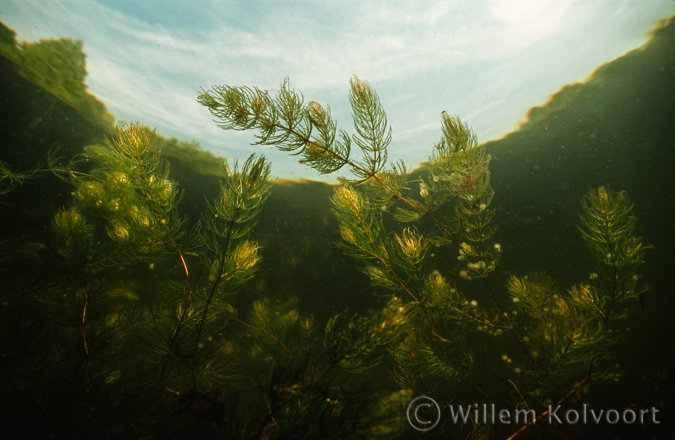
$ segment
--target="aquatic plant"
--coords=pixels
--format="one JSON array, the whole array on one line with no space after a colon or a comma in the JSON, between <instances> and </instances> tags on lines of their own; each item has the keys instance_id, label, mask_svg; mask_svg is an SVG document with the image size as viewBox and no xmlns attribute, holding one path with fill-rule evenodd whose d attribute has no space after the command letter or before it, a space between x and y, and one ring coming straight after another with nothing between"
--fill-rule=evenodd
<instances>
[{"instance_id":1,"label":"aquatic plant","mask_svg":"<svg viewBox=\"0 0 675 440\"><path fill-rule=\"evenodd\" d=\"M50 153L49 170L73 186L72 204L57 211L50 225L50 269L41 280L31 280L3 294L3 303L12 316L3 321L6 330L21 327L45 340L45 349L25 352L34 345L10 337L3 343L2 354L19 360L17 365L4 365L11 382L9 396L20 392L54 402L62 391L56 384L68 384L67 398L78 407L68 405L43 416L43 434L67 437L137 436L150 433L162 436L202 435L206 437L269 438L292 432L299 437L325 437L340 432L367 437L386 437L405 428L398 415L411 395L408 391L383 392L368 385L366 373L379 365L387 348L399 340L406 317L405 308L394 298L374 316L362 317L345 312L334 316L321 333L310 316L300 316L292 298L237 301L238 288L254 276L260 257L260 246L248 238L271 188L270 165L263 157L252 156L241 165L223 166L219 193L198 220L178 214L181 195L150 129L137 125L124 125L103 144L87 146L82 154L61 167L56 153ZM10 189L19 176L4 165L0 170ZM27 297L38 300L28 308ZM25 314L15 312L25 306Z\"/></svg>"},{"instance_id":2,"label":"aquatic plant","mask_svg":"<svg viewBox=\"0 0 675 440\"><path fill-rule=\"evenodd\" d=\"M182 209L180 187L161 152L162 142L148 127L122 124L105 142L90 146L67 163L52 149L45 166L25 173L0 163L0 193L5 193L48 171L70 184L72 200L52 215L45 244L21 249L49 261L42 270L8 278L7 287L0 295L2 373L6 383L4 410L28 437L139 438L394 438L412 435L405 416L406 405L417 395L431 395L442 405L486 399L504 408L540 408L548 404L584 402L590 386L602 379L618 379L621 369L612 358L612 346L623 336L617 323L646 289L637 273L647 248L633 233L635 218L625 195L600 188L583 197L579 228L596 260L595 276L564 290L543 273L510 277L504 289L493 281L501 257L509 251L498 244L488 155L466 123L444 112L441 116L442 134L422 172L410 173L404 162L388 162L391 131L377 95L367 82L353 77L349 95L354 117L354 134L339 130L328 109L314 102L307 103L285 80L277 94L255 88L220 86L198 97L226 129L257 130L258 142L300 155L304 163L325 174L347 168L331 198L343 250L357 260L379 298L378 307L368 313L339 312L321 326L312 316L299 313L296 297L263 289L257 298L237 294L252 279L265 252L250 236L273 186L269 162L253 154L243 164L225 163L218 174L219 192L207 201L205 211L197 214ZM532 423L513 427L477 423L453 424L446 419L438 428L461 438L543 435L576 428Z\"/></svg>"},{"instance_id":3,"label":"aquatic plant","mask_svg":"<svg viewBox=\"0 0 675 440\"><path fill-rule=\"evenodd\" d=\"M477 144L476 135L458 118L442 112L442 134L420 176L412 180L403 161L389 165L387 148L391 140L391 131L377 95L370 85L356 77L352 78L349 96L354 123L354 134L339 130L328 109L315 102L304 103L304 98L284 81L276 95L259 88L218 86L199 95L198 100L217 118L219 127L228 130L256 130L257 144L270 145L303 157L301 161L324 175L347 167L350 176L338 178L342 185L335 189L332 201L346 252L361 261L361 269L389 300L397 300L406 306L405 338L389 350L396 364L394 375L400 387L421 395L433 393L444 403L460 400L470 383L483 395L514 408L529 408L581 399L590 382L617 377L620 368L602 361L611 356L610 347L621 335L610 327L611 322L625 315L627 302L647 291L637 272L646 248L632 233L635 219L624 195L600 188L584 197L580 229L600 267L592 282L573 285L566 293L544 274L510 278L507 286L511 301L488 280L502 253L501 245L495 242L494 210L489 208L495 194L490 185L489 154ZM473 343L482 339L480 333L515 342L498 343L514 354L493 353L485 360L502 357L504 367L496 375L474 361L480 356ZM462 292L458 281L479 279L492 300L486 307ZM433 266L429 255L448 245L458 252L457 258ZM552 429L530 423L511 433L513 439L532 429ZM485 434L496 427L477 426L477 420L467 435ZM385 214L401 225L391 230L386 227ZM503 383L509 384L505 393L486 388ZM444 428L461 432L467 428L448 425ZM354 158L353 145L361 154Z\"/></svg>"}]
</instances>

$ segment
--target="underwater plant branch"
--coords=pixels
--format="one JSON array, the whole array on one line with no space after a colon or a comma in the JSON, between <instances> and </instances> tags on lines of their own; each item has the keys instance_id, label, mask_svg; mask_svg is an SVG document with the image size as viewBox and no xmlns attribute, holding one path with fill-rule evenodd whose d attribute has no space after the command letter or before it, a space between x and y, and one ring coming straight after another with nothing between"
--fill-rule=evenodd
<instances>
[{"instance_id":1,"label":"underwater plant branch","mask_svg":"<svg viewBox=\"0 0 675 440\"><path fill-rule=\"evenodd\" d=\"M38 166L34 169L23 172L17 172L12 170L9 164L0 160L0 195L5 194L22 185L29 180L36 178L38 174L54 173L60 180L65 180L60 174L65 174L73 178L77 176L93 177L89 174L72 169L78 161L73 159L70 163L70 168L62 168L55 165L62 157L53 157L58 151L59 146L56 144L49 149L47 156L47 164L48 168L44 169Z\"/></svg>"},{"instance_id":2,"label":"underwater plant branch","mask_svg":"<svg viewBox=\"0 0 675 440\"><path fill-rule=\"evenodd\" d=\"M510 330L510 324L505 325L501 325L491 322L485 323L485 320L482 320L465 312L459 308L449 303L449 308L459 315L469 320L473 321L482 325L492 327L496 329L506 330ZM439 341L444 342L452 343L452 341L444 340L438 335L436 335L440 338Z\"/></svg>"},{"instance_id":3,"label":"underwater plant branch","mask_svg":"<svg viewBox=\"0 0 675 440\"><path fill-rule=\"evenodd\" d=\"M85 286L85 293L84 302L82 310L81 319L80 326L81 324L81 331L83 342L83 346L85 354L85 357L88 361L89 355L89 351L86 332L86 320L87 312L89 301L89 293Z\"/></svg>"},{"instance_id":4,"label":"underwater plant branch","mask_svg":"<svg viewBox=\"0 0 675 440\"><path fill-rule=\"evenodd\" d=\"M117 138L110 142L111 149L117 152L127 169L133 162L133 165L128 170L138 174L142 185L137 189L142 195L149 200L153 210L159 221L162 231L159 235L163 238L163 244L167 244L176 252L181 264L186 281L188 295L192 296L192 290L188 267L169 220L169 215L175 202L175 196L173 187L168 179L168 170L164 168L158 154L150 150L150 145L153 141L144 128L138 124L124 125L118 127L119 133ZM164 193L164 203L160 203L155 182L164 178L164 185L161 189ZM125 190L121 195L128 210L130 209ZM116 180L123 182L127 181L127 176L121 175ZM152 233L157 233L154 227L146 225ZM102 154L95 149L91 151L96 155Z\"/></svg>"},{"instance_id":5,"label":"underwater plant branch","mask_svg":"<svg viewBox=\"0 0 675 440\"><path fill-rule=\"evenodd\" d=\"M172 332L169 341L170 347L175 340L178 336L181 329L187 320L187 316L189 308L191 302L193 297L193 293L190 282L188 269L182 254L181 252L177 250L178 255L181 261L186 279L188 291L187 297L186 295L185 300L185 304L181 313L178 323Z\"/></svg>"},{"instance_id":6,"label":"underwater plant branch","mask_svg":"<svg viewBox=\"0 0 675 440\"><path fill-rule=\"evenodd\" d=\"M514 389L519 396L521 400L525 406L526 409L529 409L529 406L526 399L525 398L516 384L510 379L508 379L508 382Z\"/></svg>"},{"instance_id":7,"label":"underwater plant branch","mask_svg":"<svg viewBox=\"0 0 675 440\"><path fill-rule=\"evenodd\" d=\"M617 288L618 268L617 264L613 262L612 267L612 274L611 278L612 284L610 296L609 304L606 311L607 312L603 314L605 325L611 317L617 298Z\"/></svg>"},{"instance_id":8,"label":"underwater plant branch","mask_svg":"<svg viewBox=\"0 0 675 440\"><path fill-rule=\"evenodd\" d=\"M257 329L261 330L268 336L282 347L285 351L289 351L289 348L278 338L273 334L263 328L259 328ZM236 317L232 316L227 316L226 319L236 322L246 327L251 329L256 328L252 325Z\"/></svg>"},{"instance_id":9,"label":"underwater plant branch","mask_svg":"<svg viewBox=\"0 0 675 440\"><path fill-rule=\"evenodd\" d=\"M297 396L305 396L312 391L316 393L311 399L315 401L325 395L325 380L334 369L354 355L369 356L369 348L395 343L397 335L405 321L403 308L400 304L400 300L391 303L387 309L387 313L383 313L383 322L376 319L364 321L360 319L359 324L365 324L365 328L360 329L366 332L356 341L349 341L345 344L340 344L340 339L347 336L339 331L335 335L339 340L330 340L330 338L325 341L326 348L330 349L330 361L320 373L314 374L309 383L302 385L280 401L275 401L269 406L267 415L253 438L263 438L264 430L287 405L295 403L300 398ZM338 315L328 323L326 329L327 333L334 331L339 317L345 315ZM355 323L349 321L344 331L355 330L351 325Z\"/></svg>"},{"instance_id":10,"label":"underwater plant branch","mask_svg":"<svg viewBox=\"0 0 675 440\"><path fill-rule=\"evenodd\" d=\"M82 344L84 351L84 361L82 383L83 400L84 410L84 435L86 439L88 435L90 413L89 406L89 383L90 353L88 344L86 328L87 320L87 314L90 298L89 284L86 279L89 272L89 267L84 267L84 277L85 277L83 289L84 297L80 322L81 335L82 339Z\"/></svg>"},{"instance_id":11,"label":"underwater plant branch","mask_svg":"<svg viewBox=\"0 0 675 440\"><path fill-rule=\"evenodd\" d=\"M293 144L299 146L300 150L297 154L302 154L306 148L320 151L320 155L328 155L332 159L349 166L355 172L364 178L351 183L362 183L371 179L393 198L398 200L415 210L428 217L457 248L461 249L460 245L455 241L454 234L447 230L443 223L435 217L431 211L415 200L405 197L396 189L387 184L379 175L380 169L374 169L362 165L351 159L347 150L344 155L327 145L322 145L312 140L311 136L296 130L292 124L287 125L268 119L263 113L250 111L238 100L236 109L228 99L228 94L235 93L238 89L234 87L223 86L215 89L215 93L221 94L222 102L217 101L209 92L203 92L198 99L201 104L209 108L212 115L225 121L221 127L225 129L247 130L253 128L284 131L290 136L296 137L299 141ZM352 90L365 88L370 91L370 86L361 83L359 79L352 80ZM268 142L266 137L259 141L260 144L275 146L285 151L286 147L282 146L275 140ZM387 135L385 144L390 141L390 131ZM246 123L236 119L240 117L245 119ZM285 90L285 83L281 91ZM360 127L357 123L357 132Z\"/></svg>"},{"instance_id":12,"label":"underwater plant branch","mask_svg":"<svg viewBox=\"0 0 675 440\"><path fill-rule=\"evenodd\" d=\"M608 322L607 316L601 302L601 299L598 294L598 289L587 283L582 283L571 287L569 291L574 302L579 306L583 308L589 308L596 313L602 318L604 325Z\"/></svg>"},{"instance_id":13,"label":"underwater plant branch","mask_svg":"<svg viewBox=\"0 0 675 440\"><path fill-rule=\"evenodd\" d=\"M222 277L225 265L225 262L230 245L230 243L233 227L235 223L235 219L232 219L228 228L227 236L225 240L225 244L219 260L217 273L207 298L198 328L194 352L196 353L197 346L201 335L208 310L212 300L218 289L223 284Z\"/></svg>"},{"instance_id":14,"label":"underwater plant branch","mask_svg":"<svg viewBox=\"0 0 675 440\"><path fill-rule=\"evenodd\" d=\"M617 285L618 269L617 258L618 258L616 246L612 246L614 252L609 252L606 257L610 260L612 273L611 276L610 302L605 314L603 314L605 323L610 319L617 295ZM611 229L614 222L611 215L612 210L599 208L598 210L602 216L599 220L601 221L601 227L600 227L604 241L611 243L615 235ZM600 192L599 199L608 201L609 197L602 189ZM595 219L598 218L596 213Z\"/></svg>"},{"instance_id":15,"label":"underwater plant branch","mask_svg":"<svg viewBox=\"0 0 675 440\"><path fill-rule=\"evenodd\" d=\"M633 205L628 200L624 192L614 192L602 187L590 191L582 199L582 212L579 217L581 224L577 226L588 248L595 256L598 266L598 271L609 279L611 286L606 296L607 300L604 313L605 323L612 319L617 310L624 301L640 295L643 290L636 289L639 277L635 272L636 268L644 262L644 251L652 247L643 245L641 238L633 235L636 219L633 213Z\"/></svg>"},{"instance_id":16,"label":"underwater plant branch","mask_svg":"<svg viewBox=\"0 0 675 440\"><path fill-rule=\"evenodd\" d=\"M255 267L258 260L255 256L257 246L249 247L247 251L252 257L240 262L236 256L232 256L234 265L230 272L226 270L228 256L231 252L232 243L235 238L240 237L245 233L237 230L237 224L244 223L254 224L253 220L259 209L269 193L271 186L269 182L270 166L262 156L256 159L253 154L245 163L241 172L237 171L236 163L232 175L228 171L227 184L221 188L223 192L220 201L221 205L217 205L213 210L227 218L223 243L221 247L217 269L213 275L214 278L208 293L197 328L194 346L192 352L192 360L191 367L194 386L195 378L196 356L204 330L208 312L217 293L222 289L233 283L239 272L245 272ZM224 205L231 197L235 197L234 207L231 211ZM212 232L219 236L215 224L211 224ZM244 230L249 231L251 226Z\"/></svg>"},{"instance_id":17,"label":"underwater plant branch","mask_svg":"<svg viewBox=\"0 0 675 440\"><path fill-rule=\"evenodd\" d=\"M166 375L166 366L167 366L166 362L163 362L161 367L160 378L162 385L166 391L177 396L182 396L181 392L173 389L167 384Z\"/></svg>"},{"instance_id":18,"label":"underwater plant branch","mask_svg":"<svg viewBox=\"0 0 675 440\"><path fill-rule=\"evenodd\" d=\"M312 139L312 120L310 113L313 108L316 112L325 113L318 103L308 108L302 104L302 99L289 90L285 81L279 94L284 97L292 96L285 103L289 107L288 112L284 112L277 109L274 102L269 99L267 93L258 89L252 90L246 87L239 88L226 86L214 87L213 95L220 95L221 101L216 100L208 91L202 92L198 98L198 102L207 107L213 116L221 120L220 127L224 129L245 130L256 128L263 133L255 144L262 145L272 145L283 151L293 151L298 150L294 154L298 155L303 154L308 159L302 160L323 174L332 172L347 164L352 165L348 158L349 152L348 147L344 154L340 154L327 144L323 145L319 142ZM318 158L337 164L329 168L323 168L311 157ZM292 115L284 119L285 124L279 121L276 116L280 113L288 113ZM268 105L266 111L261 111L260 106L263 102ZM284 134L276 134L281 130ZM314 123L320 118L315 118ZM245 102L247 98L251 101Z\"/></svg>"},{"instance_id":19,"label":"underwater plant branch","mask_svg":"<svg viewBox=\"0 0 675 440\"><path fill-rule=\"evenodd\" d=\"M247 93L252 93L249 89L224 86L216 89L214 94L220 95L221 101L216 100L208 91L200 94L198 101L209 109L212 114L224 121L221 128L244 130L256 128L266 132L265 136L261 137L259 143L273 145L282 150L290 150L299 149L299 153L305 152L307 147L320 152L320 156L327 155L338 162L351 167L353 173L362 178L350 183L362 183L371 179L393 198L398 200L430 219L447 239L458 249L463 249L454 236L430 210L418 202L402 195L400 191L387 184L379 174L380 168L365 166L349 158L349 149L342 149L343 154L328 145L321 145L311 139L311 130L305 134L299 131L290 123L285 125L269 118L264 114L276 114L272 109L266 112L249 110L257 100L252 101L248 107L244 101ZM369 108L358 104L369 99L359 100L357 95L363 95L370 90L370 86L355 78L351 84L352 95L350 95L357 131L367 136L368 121L371 121L370 132L375 132L370 110L364 113L363 108ZM454 147L453 154L466 150L475 143L475 139L462 123L444 114L444 122L448 136L444 145ZM535 366L534 360L513 326L491 287L487 277L481 277L488 289L493 300L507 323L509 330ZM270 135L277 130L282 130L287 134L281 138L285 141L291 135L300 141L293 143L294 149L279 144L280 139ZM410 296L417 301L417 298L394 272L390 266L378 258ZM324 117L323 109L316 103L311 104L309 110L305 110L305 117L310 118L310 112ZM255 97L264 95L265 100L268 95L256 89ZM267 100L269 107L274 110L275 106L272 100ZM366 152L368 148L360 142L359 146ZM282 87L282 93L287 90L287 82ZM309 165L321 172L311 161ZM366 123L358 124L359 118ZM372 161L377 161L375 156ZM345 183L350 181L343 179Z\"/></svg>"},{"instance_id":20,"label":"underwater plant branch","mask_svg":"<svg viewBox=\"0 0 675 440\"><path fill-rule=\"evenodd\" d=\"M510 319L508 314L503 308L487 278L487 274L484 269L481 269L481 278L492 298L506 324L506 327L515 338L533 365L534 365L538 368L538 364L535 360L519 335ZM453 237L451 242L461 250L462 248ZM464 257L473 263L470 256L465 252Z\"/></svg>"},{"instance_id":21,"label":"underwater plant branch","mask_svg":"<svg viewBox=\"0 0 675 440\"><path fill-rule=\"evenodd\" d=\"M457 249L462 250L463 248L457 241L454 234L449 231L433 214L430 210L428 210L416 201L412 199L408 199L401 195L392 193L393 197L397 198L417 210L430 219L443 234ZM534 359L518 334L510 320L508 315L504 310L500 302L497 298L486 276L481 277L493 300L506 322L506 328L510 331L533 364L537 365ZM481 321L468 315L455 307L451 307L457 312L473 320ZM381 185L386 186L386 184L379 179L378 176L373 176ZM473 263L471 256L465 253L465 258ZM489 325L493 325L491 322Z\"/></svg>"},{"instance_id":22,"label":"underwater plant branch","mask_svg":"<svg viewBox=\"0 0 675 440\"><path fill-rule=\"evenodd\" d=\"M525 344L516 330L509 317L502 307L489 283L485 277L482 277L483 280L493 300L497 306L502 316L505 320L509 331L516 339L519 344L533 365L539 370L539 365L532 356Z\"/></svg>"},{"instance_id":23,"label":"underwater plant branch","mask_svg":"<svg viewBox=\"0 0 675 440\"><path fill-rule=\"evenodd\" d=\"M461 363L462 367L469 373L476 384L478 388L484 395L489 396L490 394L485 387L474 370L467 365L463 362Z\"/></svg>"},{"instance_id":24,"label":"underwater plant branch","mask_svg":"<svg viewBox=\"0 0 675 440\"><path fill-rule=\"evenodd\" d=\"M391 129L388 125L386 114L382 108L378 95L369 84L354 76L350 81L350 91L349 96L355 128L357 132L353 137L354 141L364 153L365 159L365 166L369 171L367 175L371 176L380 172L387 162L387 147L392 140Z\"/></svg>"},{"instance_id":25,"label":"underwater plant branch","mask_svg":"<svg viewBox=\"0 0 675 440\"><path fill-rule=\"evenodd\" d=\"M587 382L600 373L589 371L585 377L568 392L565 396L558 400L556 405L561 405L570 397L576 392L584 386L586 382ZM506 440L512 440L516 438L522 434L528 429L544 418L549 415L549 410L546 410L539 415L535 420L524 425L510 436Z\"/></svg>"},{"instance_id":26,"label":"underwater plant branch","mask_svg":"<svg viewBox=\"0 0 675 440\"><path fill-rule=\"evenodd\" d=\"M309 132L305 134L297 130L291 124L285 125L268 118L260 111L251 111L242 100L250 89L225 86L215 89L215 93L220 95L221 101L217 100L207 92L200 94L198 101L209 109L213 115L223 120L222 128L243 130L254 128L267 131L267 135L261 138L259 143L273 145L282 150L299 149L300 154L310 147L342 163L351 167L353 173L362 178L352 182L342 178L343 183L362 183L371 179L394 199L398 200L430 219L447 239L456 247L461 250L461 246L457 241L454 234L447 229L444 224L433 215L432 211L415 200L403 196L400 191L387 184L378 173L380 169L362 165L350 158L348 149L342 154L328 145L320 145L312 140ZM446 145L454 147L453 154L467 149L476 142L470 132L459 122L444 114L444 121L451 136L447 137ZM357 132L366 134L369 119L371 132L374 131L373 119L368 112L364 114L357 98L351 98ZM534 360L513 326L486 277L482 278L499 310L506 320L509 330L535 366ZM268 134L280 129L286 133L284 140L291 135L300 140L294 143L295 148L289 148L279 144L278 139L272 137ZM352 95L364 94L370 90L370 86L355 78L352 82ZM402 281L381 258L378 258L403 287ZM314 102L307 111L317 113L321 107ZM404 289L411 297L417 300L416 296L405 285ZM359 146L366 152L368 148L360 142ZM274 108L273 100L268 100L269 106ZM284 83L282 91L286 90L288 84ZM312 162L308 163L321 172ZM359 118L366 123L358 124ZM266 114L275 114L271 110ZM258 91L257 96L264 92ZM311 117L306 112L305 117ZM378 158L372 158L373 162ZM473 262L468 255L469 261ZM233 95L236 99L232 100Z\"/></svg>"},{"instance_id":27,"label":"underwater plant branch","mask_svg":"<svg viewBox=\"0 0 675 440\"><path fill-rule=\"evenodd\" d=\"M42 169L36 170L35 169L36 173L43 172L50 172L54 174L59 178L65 180L60 175L67 175L73 178L83 177L88 178L92 178L93 176L91 174L70 169L62 168L53 168L51 169Z\"/></svg>"},{"instance_id":28,"label":"underwater plant branch","mask_svg":"<svg viewBox=\"0 0 675 440\"><path fill-rule=\"evenodd\" d=\"M343 186L336 189L331 200L334 207L333 211L338 219L340 234L347 244L341 244L347 253L364 260L376 260L383 269L375 265L367 264L363 270L371 279L375 283L393 290L401 289L407 293L414 301L418 302L418 298L410 289L405 282L398 274L392 264L390 254L385 245L379 243L382 228L379 216L372 211L363 197L351 187ZM384 270L393 278L386 277Z\"/></svg>"},{"instance_id":29,"label":"underwater plant branch","mask_svg":"<svg viewBox=\"0 0 675 440\"><path fill-rule=\"evenodd\" d=\"M181 263L184 272L188 293L188 302L191 298L193 293L188 267L182 252L176 242L170 227L167 223L167 218L168 216L161 207L151 190L152 182L148 175L148 171L146 169L147 164L143 159L138 151L134 154L141 172L142 179L146 184L146 190L144 190L145 195L148 197L164 229L164 235L167 239L170 246L176 251Z\"/></svg>"},{"instance_id":30,"label":"underwater plant branch","mask_svg":"<svg viewBox=\"0 0 675 440\"><path fill-rule=\"evenodd\" d=\"M181 316L177 325L170 336L169 347L173 344L186 320L189 308L193 295L193 289L189 269L182 250L177 241L169 222L169 215L158 200L153 189L153 182L156 178L154 172L158 165L153 164L151 160L144 157L148 150L149 139L145 137L139 125L133 125L127 129L123 131L123 136L118 142L118 147L132 157L140 174L142 185L141 192L149 201L159 221L159 225L162 230L159 234L161 244L169 246L176 254L179 260L185 282L187 293ZM129 210L129 205L124 192L122 196L125 205ZM156 233L155 229L150 227L151 232ZM169 190L168 199L172 197Z\"/></svg>"},{"instance_id":31,"label":"underwater plant branch","mask_svg":"<svg viewBox=\"0 0 675 440\"><path fill-rule=\"evenodd\" d=\"M165 390L170 393L177 396L181 396L182 393L170 387L167 382L167 377L166 373L167 361L163 359L160 371L160 375L159 380ZM152 313L150 316L156 330L160 330L160 326L157 322L156 316ZM169 340L168 348L171 349L173 342L173 338L176 331L175 328ZM180 376L177 373L175 376L176 377Z\"/></svg>"},{"instance_id":32,"label":"underwater plant branch","mask_svg":"<svg viewBox=\"0 0 675 440\"><path fill-rule=\"evenodd\" d=\"M485 387L476 374L475 371L463 362L462 361L461 365L473 379L478 389L483 392L486 396L490 394ZM483 321L475 317L468 314L452 305L450 305L450 308L460 315L470 320L477 322L482 325L498 328L502 328L499 326L491 322L486 323ZM435 340L447 344L453 344L456 343L443 337L435 330L431 330L431 333ZM433 319L429 316L429 311L425 307L424 312L427 322L433 322L432 328L436 326L436 324ZM413 357L416 366L419 370L419 366L415 356L411 349L408 349Z\"/></svg>"},{"instance_id":33,"label":"underwater plant branch","mask_svg":"<svg viewBox=\"0 0 675 440\"><path fill-rule=\"evenodd\" d=\"M203 332L204 326L209 308L214 297L219 288L223 283L222 278L222 274L224 270L226 257L229 249L231 236L235 222L236 215L234 218L230 220L224 248L221 253L218 265L217 275L212 285L203 308L202 315L197 326L197 329L195 341L192 351L190 368L192 377L193 389L196 388L196 357ZM237 215L241 209L240 207L237 212Z\"/></svg>"},{"instance_id":34,"label":"underwater plant branch","mask_svg":"<svg viewBox=\"0 0 675 440\"><path fill-rule=\"evenodd\" d=\"M306 394L310 391L319 389L319 386L327 375L345 359L350 355L359 351L361 347L357 345L342 353L339 357L333 358L321 375L314 379L308 384L302 387L300 394ZM297 391L287 398L284 398L281 402L277 402L273 405L268 405L268 413L265 419L260 424L257 432L252 438L258 439L267 438L263 437L265 430L275 418L286 406L295 402L297 393ZM316 400L319 396L316 396L312 399Z\"/></svg>"},{"instance_id":35,"label":"underwater plant branch","mask_svg":"<svg viewBox=\"0 0 675 440\"><path fill-rule=\"evenodd\" d=\"M423 372L419 363L417 357L414 352L411 348L407 348L418 372L418 376L420 383L422 394L426 394L426 388L424 382L424 372Z\"/></svg>"},{"instance_id":36,"label":"underwater plant branch","mask_svg":"<svg viewBox=\"0 0 675 440\"><path fill-rule=\"evenodd\" d=\"M209 92L202 92L197 100L209 109L212 115L223 121L220 126L225 129L245 130L256 128L265 133L257 144L276 146L283 151L299 150L295 154L303 154L308 158L304 161L321 173L333 172L346 165L363 178L351 183L361 183L378 174L379 169L360 164L349 157L350 148L337 149L327 142L323 144L312 139L311 126L324 131L330 116L318 103L311 103L308 107L302 106L300 102L293 101L298 108L297 116L306 119L310 128L302 132L297 128L301 123L294 124L290 120L285 124L268 116L280 113L272 100L267 101L270 108L267 112L253 111L257 97L268 94L255 88L255 92L245 87L240 88L224 86L214 88L214 94L220 95L220 101L215 99ZM368 132L377 133L377 126L374 115L366 112L361 118L370 122L370 130L362 130L357 123L357 131L377 144L377 136L369 135ZM374 150L376 152L386 147L389 136L379 141L386 146L368 146L364 151ZM321 159L340 165L331 167L329 171L322 169L319 163ZM375 156L367 160L370 162L381 163L387 156ZM243 101L249 93L256 97L248 106ZM356 87L365 87L370 91L370 86L365 86L357 79L352 85L352 90ZM283 83L281 94L288 93L287 83ZM285 135L270 135L278 130L283 131ZM290 137L297 139L290 143L290 147L286 145ZM385 185L393 193L397 192ZM355 103L359 99L354 97Z\"/></svg>"},{"instance_id":37,"label":"underwater plant branch","mask_svg":"<svg viewBox=\"0 0 675 440\"><path fill-rule=\"evenodd\" d=\"M371 253L366 249L360 249L364 252L370 253L374 257L382 264L395 279L399 285L415 302L419 302L419 300L408 287L406 283L400 278L394 269L388 258L385 258L381 255ZM372 247L377 249L378 245L370 233L370 231L362 217L355 213L357 219L361 230L367 237Z\"/></svg>"},{"instance_id":38,"label":"underwater plant branch","mask_svg":"<svg viewBox=\"0 0 675 440\"><path fill-rule=\"evenodd\" d=\"M69 175L72 179L78 176L85 177L92 177L90 174L70 169L63 168L35 169L25 172L13 172L7 163L0 161L0 184L5 186L4 188L0 185L0 195L5 194L22 185L28 181L28 180L36 178L38 174L43 174L52 173L61 179L64 179L59 175L62 174ZM7 180L7 184L2 183Z\"/></svg>"},{"instance_id":39,"label":"underwater plant branch","mask_svg":"<svg viewBox=\"0 0 675 440\"><path fill-rule=\"evenodd\" d=\"M238 207L233 218L229 221L229 225L227 227L227 234L225 238L224 246L221 253L215 278L208 295L207 298L198 327L197 334L193 351L193 359L195 357L202 333L208 310L214 296L223 282L222 277L228 252L230 247L230 243L234 226L242 208Z\"/></svg>"},{"instance_id":40,"label":"underwater plant branch","mask_svg":"<svg viewBox=\"0 0 675 440\"><path fill-rule=\"evenodd\" d=\"M107 150L93 145L88 151L94 158L103 159L105 165L103 171L108 179L102 179L104 184L112 190L116 189L128 215L154 236L157 240L150 240L152 246L168 246L175 254L179 262L187 293L180 317L169 337L168 346L170 350L187 320L193 293L192 283L188 265L176 235L180 223L172 225L170 215L175 206L175 190L168 178L168 171L162 164L157 154L149 149L153 138L138 124L120 126L117 138L109 141ZM168 385L166 376L167 360L163 360L161 368L160 380L164 388L173 395L182 394ZM139 214L137 206L144 206L138 196L146 200L145 205L149 207L149 212L154 212L155 220L148 215ZM138 183L132 184L135 175ZM162 198L161 203L158 197ZM111 167L113 171L108 171Z\"/></svg>"}]
</instances>

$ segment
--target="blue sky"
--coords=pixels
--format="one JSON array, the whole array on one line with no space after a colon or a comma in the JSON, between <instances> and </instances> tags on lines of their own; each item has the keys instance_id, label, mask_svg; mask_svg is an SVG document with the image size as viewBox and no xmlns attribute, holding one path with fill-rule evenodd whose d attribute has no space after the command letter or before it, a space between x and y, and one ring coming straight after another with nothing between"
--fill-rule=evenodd
<instances>
[{"instance_id":1,"label":"blue sky","mask_svg":"<svg viewBox=\"0 0 675 440\"><path fill-rule=\"evenodd\" d=\"M481 142L500 137L516 128L530 107L542 104L563 85L587 79L595 68L644 43L657 21L675 14L675 0L496 0L394 1L308 0L304 1L140 0L4 0L0 6L0 19L17 32L19 41L68 36L83 39L87 60L89 90L103 101L118 121L139 121L156 129L161 135L199 141L203 147L228 158L244 158L253 152L264 152L273 162L273 173L279 177L319 179L316 172L297 163L297 158L264 147L252 146L252 132L224 132L216 127L209 113L195 101L199 89L223 84L256 86L275 90L287 76L293 87L302 91L306 99L329 105L341 128L352 131L347 94L351 75L357 75L377 89L394 131L390 159L403 159L413 168L426 159L440 135L440 112L458 115L472 126Z\"/></svg>"}]
</instances>

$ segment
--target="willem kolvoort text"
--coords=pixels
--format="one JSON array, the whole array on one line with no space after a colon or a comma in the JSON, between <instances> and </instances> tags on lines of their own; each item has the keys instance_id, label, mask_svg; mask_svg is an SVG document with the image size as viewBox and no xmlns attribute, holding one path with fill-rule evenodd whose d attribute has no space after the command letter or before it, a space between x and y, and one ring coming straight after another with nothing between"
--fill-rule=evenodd
<instances>
[{"instance_id":1,"label":"willem kolvoort text","mask_svg":"<svg viewBox=\"0 0 675 440\"><path fill-rule=\"evenodd\" d=\"M602 423L615 424L619 423L630 424L636 423L643 424L648 423L659 424L657 417L659 410L654 407L636 410L630 409L619 410L613 409L591 409L584 403L581 408L564 408L560 405L548 405L547 410L539 416L534 409L496 409L494 404L479 404L475 403L471 405L449 405L451 419L453 423L512 424L546 423L553 424L598 424Z\"/></svg>"}]
</instances>

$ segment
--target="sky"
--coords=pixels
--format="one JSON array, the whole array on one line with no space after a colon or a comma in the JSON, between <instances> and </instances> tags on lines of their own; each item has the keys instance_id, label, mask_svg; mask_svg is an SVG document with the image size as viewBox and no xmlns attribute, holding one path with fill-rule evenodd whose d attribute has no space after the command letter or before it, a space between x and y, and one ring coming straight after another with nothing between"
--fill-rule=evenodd
<instances>
[{"instance_id":1,"label":"sky","mask_svg":"<svg viewBox=\"0 0 675 440\"><path fill-rule=\"evenodd\" d=\"M481 142L496 139L518 128L530 107L542 105L564 85L586 80L596 68L647 42L657 21L675 15L675 0L445 0L441 1L287 0L191 0L4 0L0 6L0 20L16 31L18 41L68 37L83 39L87 65L89 91L104 102L117 121L140 122L156 129L162 136L199 141L203 148L225 157L243 159L256 152L271 158L274 176L292 179L333 180L340 174L320 176L293 157L269 147L253 146L254 132L226 132L217 128L210 113L195 101L199 91L217 85L246 86L277 90L285 78L309 100L329 106L340 128L354 133L348 100L349 80L355 74L376 89L394 132L388 158L395 160L403 159L412 169L425 160L440 137L441 111L458 116L472 127Z\"/></svg>"}]
</instances>

